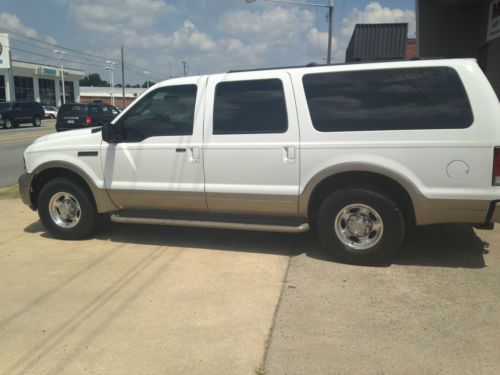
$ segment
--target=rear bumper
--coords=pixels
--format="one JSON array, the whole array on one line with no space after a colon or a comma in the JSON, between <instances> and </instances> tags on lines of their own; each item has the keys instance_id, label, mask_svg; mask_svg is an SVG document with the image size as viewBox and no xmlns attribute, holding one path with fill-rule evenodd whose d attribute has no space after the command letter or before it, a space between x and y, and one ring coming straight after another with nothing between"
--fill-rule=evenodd
<instances>
[{"instance_id":1,"label":"rear bumper","mask_svg":"<svg viewBox=\"0 0 500 375\"><path fill-rule=\"evenodd\" d=\"M500 223L500 200L496 200L491 202L490 205L486 218L486 223Z\"/></svg>"},{"instance_id":2,"label":"rear bumper","mask_svg":"<svg viewBox=\"0 0 500 375\"><path fill-rule=\"evenodd\" d=\"M21 198L24 204L28 205L32 210L35 210L35 206L33 204L31 200L31 184L33 179L35 175L30 173L24 173L19 177L18 181Z\"/></svg>"}]
</instances>

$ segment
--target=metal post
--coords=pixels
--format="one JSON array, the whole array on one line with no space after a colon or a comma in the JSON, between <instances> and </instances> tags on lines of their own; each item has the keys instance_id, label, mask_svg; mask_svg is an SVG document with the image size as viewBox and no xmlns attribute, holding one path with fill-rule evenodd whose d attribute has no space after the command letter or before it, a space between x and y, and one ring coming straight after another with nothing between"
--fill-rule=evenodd
<instances>
[{"instance_id":1,"label":"metal post","mask_svg":"<svg viewBox=\"0 0 500 375\"><path fill-rule=\"evenodd\" d=\"M148 71L144 71L145 76L146 74L147 79L146 83L147 87L145 88L149 89L150 84L149 79L150 72Z\"/></svg>"},{"instance_id":2,"label":"metal post","mask_svg":"<svg viewBox=\"0 0 500 375\"><path fill-rule=\"evenodd\" d=\"M115 105L114 94L114 68L115 62L109 60L105 62L109 65L105 67L105 69L110 71L110 81L111 97L111 101L112 105Z\"/></svg>"},{"instance_id":3,"label":"metal post","mask_svg":"<svg viewBox=\"0 0 500 375\"><path fill-rule=\"evenodd\" d=\"M64 79L63 62L63 57L66 52L61 50L53 50L54 54L60 58L60 71L61 75L62 93L62 97L63 99L62 104L64 104L66 103L65 92L65 83Z\"/></svg>"},{"instance_id":4,"label":"metal post","mask_svg":"<svg viewBox=\"0 0 500 375\"><path fill-rule=\"evenodd\" d=\"M125 108L125 82L124 63L124 50L122 45L121 48L121 60L122 78L122 107Z\"/></svg>"},{"instance_id":5,"label":"metal post","mask_svg":"<svg viewBox=\"0 0 500 375\"><path fill-rule=\"evenodd\" d=\"M15 85L14 80L13 65L11 52L10 47L8 53L9 62L9 66L10 66L8 74L8 80L9 88L8 92L9 96L9 101L15 101Z\"/></svg>"},{"instance_id":6,"label":"metal post","mask_svg":"<svg viewBox=\"0 0 500 375\"><path fill-rule=\"evenodd\" d=\"M329 22L328 29L328 40L327 59L327 64L331 64L331 59L332 41L333 21L334 0L329 0L328 11L328 24Z\"/></svg>"},{"instance_id":7,"label":"metal post","mask_svg":"<svg viewBox=\"0 0 500 375\"><path fill-rule=\"evenodd\" d=\"M184 76L186 77L188 74L188 65L187 61L182 61L183 67Z\"/></svg>"}]
</instances>

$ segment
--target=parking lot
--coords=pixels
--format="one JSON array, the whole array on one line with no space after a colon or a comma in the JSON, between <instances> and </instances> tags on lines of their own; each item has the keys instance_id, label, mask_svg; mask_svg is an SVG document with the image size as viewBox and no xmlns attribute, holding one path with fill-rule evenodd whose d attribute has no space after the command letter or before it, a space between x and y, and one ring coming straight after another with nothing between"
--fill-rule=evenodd
<instances>
[{"instance_id":1,"label":"parking lot","mask_svg":"<svg viewBox=\"0 0 500 375\"><path fill-rule=\"evenodd\" d=\"M37 138L50 133L55 132L55 120L46 119L42 121L41 127L34 127L28 124L22 124L18 129L4 129L0 127L0 161L0 188L13 185L17 183L17 179L22 172L23 168L23 154L25 149Z\"/></svg>"},{"instance_id":2,"label":"parking lot","mask_svg":"<svg viewBox=\"0 0 500 375\"><path fill-rule=\"evenodd\" d=\"M111 231L85 241L67 242L51 239L39 223L37 215L17 200L0 200L4 220L0 234L0 368L1 374L101 374L116 373L139 374L173 373L186 374L263 374L262 361L267 374L397 374L444 373L494 374L500 372L500 319L498 313L500 309L500 231L474 231L465 226L437 226L417 230L405 244L403 252L391 266L372 268L332 263L310 234L293 235L168 227L115 225Z\"/></svg>"}]
</instances>

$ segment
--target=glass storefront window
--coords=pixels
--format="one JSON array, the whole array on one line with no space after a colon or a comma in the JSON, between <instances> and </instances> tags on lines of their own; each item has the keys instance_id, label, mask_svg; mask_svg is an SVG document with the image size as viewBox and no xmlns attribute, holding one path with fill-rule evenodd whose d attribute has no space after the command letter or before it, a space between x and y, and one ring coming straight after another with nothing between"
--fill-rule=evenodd
<instances>
[{"instance_id":1,"label":"glass storefront window","mask_svg":"<svg viewBox=\"0 0 500 375\"><path fill-rule=\"evenodd\" d=\"M34 100L34 96L33 79L32 77L14 76L15 98L17 100Z\"/></svg>"},{"instance_id":2,"label":"glass storefront window","mask_svg":"<svg viewBox=\"0 0 500 375\"><path fill-rule=\"evenodd\" d=\"M3 75L0 75L0 102L2 102L6 101L5 83L5 79Z\"/></svg>"},{"instance_id":3,"label":"glass storefront window","mask_svg":"<svg viewBox=\"0 0 500 375\"><path fill-rule=\"evenodd\" d=\"M65 95L66 103L72 103L75 101L74 88L73 82L69 81L65 81ZM62 96L62 83L63 82L59 81L60 91L61 104L63 103Z\"/></svg>"},{"instance_id":4,"label":"glass storefront window","mask_svg":"<svg viewBox=\"0 0 500 375\"><path fill-rule=\"evenodd\" d=\"M40 77L39 82L40 101L42 105L55 106L56 104L55 80L51 79L41 79Z\"/></svg>"}]
</instances>

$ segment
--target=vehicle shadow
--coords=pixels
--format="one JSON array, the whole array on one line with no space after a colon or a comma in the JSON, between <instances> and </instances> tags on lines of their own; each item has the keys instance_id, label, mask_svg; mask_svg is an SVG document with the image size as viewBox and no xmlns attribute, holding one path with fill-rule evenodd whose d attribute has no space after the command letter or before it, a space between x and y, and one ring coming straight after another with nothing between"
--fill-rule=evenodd
<instances>
[{"instance_id":1,"label":"vehicle shadow","mask_svg":"<svg viewBox=\"0 0 500 375\"><path fill-rule=\"evenodd\" d=\"M331 254L321 248L315 234L311 232L291 234L225 230L196 228L142 225L112 224L111 229L96 236L97 239L116 243L209 249L227 251L236 251L296 256L302 254L318 259L328 261L333 261ZM398 265L404 265L461 268L482 268L486 266L483 255L487 253L488 244L481 240L469 225L437 225L435 226L419 227L412 230L403 244L402 248L391 264ZM29 233L39 233L44 237L51 238L38 220L23 229Z\"/></svg>"}]
</instances>

